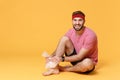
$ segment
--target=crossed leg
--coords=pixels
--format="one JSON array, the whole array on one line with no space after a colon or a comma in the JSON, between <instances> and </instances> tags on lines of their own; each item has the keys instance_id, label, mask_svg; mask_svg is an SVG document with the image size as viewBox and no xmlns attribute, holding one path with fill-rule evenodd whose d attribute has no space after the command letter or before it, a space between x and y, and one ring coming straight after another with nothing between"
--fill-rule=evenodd
<instances>
[{"instance_id":1,"label":"crossed leg","mask_svg":"<svg viewBox=\"0 0 120 80\"><path fill-rule=\"evenodd\" d=\"M95 66L93 62L90 58L86 58L76 64L72 66L65 67L59 66L59 68L61 71L74 72L82 73L89 72L94 69Z\"/></svg>"},{"instance_id":2,"label":"crossed leg","mask_svg":"<svg viewBox=\"0 0 120 80\"><path fill-rule=\"evenodd\" d=\"M56 68L50 69L46 72L42 74L45 76L51 75L52 74L56 74L57 73L58 75L59 71L59 70L64 71L79 72L84 72L89 71L94 68L94 65L91 59L90 58L87 58L83 59L83 60L79 62L75 65L68 67L62 67L58 66L60 67L57 66ZM64 36L64 37L61 38L60 42L59 42L57 47L54 53L55 56L59 56L60 57L64 55L64 53L67 53L67 55L72 55L70 54L74 51L74 47L70 39L69 38Z\"/></svg>"}]
</instances>

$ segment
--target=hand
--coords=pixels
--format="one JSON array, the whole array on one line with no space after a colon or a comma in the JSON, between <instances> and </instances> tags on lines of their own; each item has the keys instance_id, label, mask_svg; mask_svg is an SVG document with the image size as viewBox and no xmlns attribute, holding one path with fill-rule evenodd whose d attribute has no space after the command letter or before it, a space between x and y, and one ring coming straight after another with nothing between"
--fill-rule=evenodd
<instances>
[{"instance_id":1,"label":"hand","mask_svg":"<svg viewBox=\"0 0 120 80\"><path fill-rule=\"evenodd\" d=\"M46 63L49 63L47 62L51 61L52 57L51 56L49 57L44 58L46 59Z\"/></svg>"}]
</instances>

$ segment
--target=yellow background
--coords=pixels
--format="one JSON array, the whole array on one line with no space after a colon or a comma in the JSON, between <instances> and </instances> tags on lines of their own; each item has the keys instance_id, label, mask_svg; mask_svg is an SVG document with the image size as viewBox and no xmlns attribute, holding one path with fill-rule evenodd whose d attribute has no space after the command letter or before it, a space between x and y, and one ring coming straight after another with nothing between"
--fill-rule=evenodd
<instances>
[{"instance_id":1,"label":"yellow background","mask_svg":"<svg viewBox=\"0 0 120 80\"><path fill-rule=\"evenodd\" d=\"M94 80L92 79L101 80L109 80L120 79L119 75L120 73L120 51L119 47L120 43L120 26L119 22L120 16L120 9L119 11L120 5L120 1L118 0L0 0L0 80L57 80ZM78 74L69 72L60 73L59 75L54 75L46 77L42 76L41 73L45 71L44 66L44 62L45 62L44 58L41 57L41 52L46 51L50 53L55 49L57 44L59 40L64 34L68 29L72 27L71 19L71 15L73 11L77 11L75 10L82 10L86 15L86 21L85 25L95 31L98 37L99 45L99 62L96 68L96 71L92 73L89 75Z\"/></svg>"}]
</instances>

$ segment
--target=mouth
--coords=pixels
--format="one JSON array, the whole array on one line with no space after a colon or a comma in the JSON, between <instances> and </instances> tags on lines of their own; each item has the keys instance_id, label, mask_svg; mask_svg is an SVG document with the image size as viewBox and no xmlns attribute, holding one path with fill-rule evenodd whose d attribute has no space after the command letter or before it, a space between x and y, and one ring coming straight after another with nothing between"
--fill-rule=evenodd
<instances>
[{"instance_id":1,"label":"mouth","mask_svg":"<svg viewBox=\"0 0 120 80\"><path fill-rule=\"evenodd\" d=\"M82 29L82 25L78 24L76 24L75 26L74 24L74 28L76 31L80 31Z\"/></svg>"},{"instance_id":2,"label":"mouth","mask_svg":"<svg viewBox=\"0 0 120 80\"><path fill-rule=\"evenodd\" d=\"M81 25L77 24L78 25L74 25L75 28L81 28Z\"/></svg>"}]
</instances>

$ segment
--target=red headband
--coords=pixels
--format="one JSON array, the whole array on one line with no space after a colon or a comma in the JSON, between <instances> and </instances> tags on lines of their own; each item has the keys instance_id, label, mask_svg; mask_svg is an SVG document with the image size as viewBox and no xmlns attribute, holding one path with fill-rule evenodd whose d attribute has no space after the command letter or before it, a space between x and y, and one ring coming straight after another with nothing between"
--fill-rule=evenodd
<instances>
[{"instance_id":1,"label":"red headband","mask_svg":"<svg viewBox=\"0 0 120 80\"><path fill-rule=\"evenodd\" d=\"M76 14L72 16L72 20L73 19L77 17L84 19L85 19L85 16L84 16L80 14Z\"/></svg>"}]
</instances>

